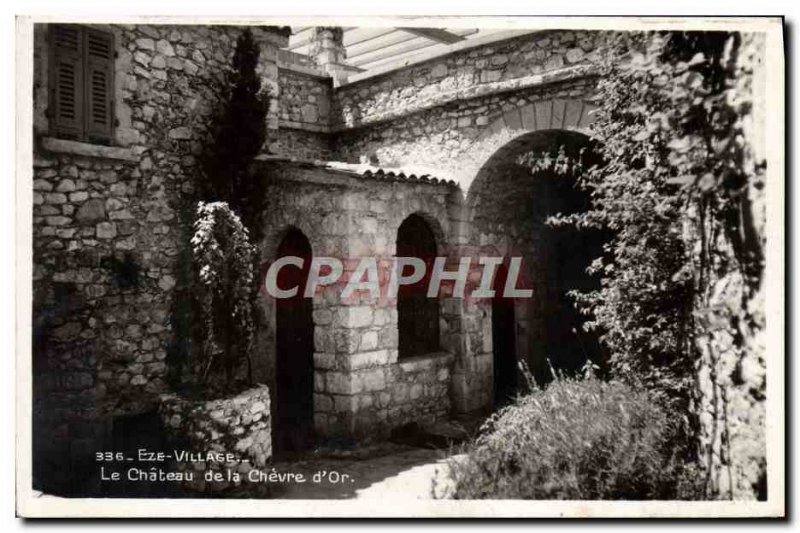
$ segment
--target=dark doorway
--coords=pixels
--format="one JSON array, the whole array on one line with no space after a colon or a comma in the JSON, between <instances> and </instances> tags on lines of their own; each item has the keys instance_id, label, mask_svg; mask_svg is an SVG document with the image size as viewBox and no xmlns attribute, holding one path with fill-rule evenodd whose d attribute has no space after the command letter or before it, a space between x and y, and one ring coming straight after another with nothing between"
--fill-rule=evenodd
<instances>
[{"instance_id":1,"label":"dark doorway","mask_svg":"<svg viewBox=\"0 0 800 533\"><path fill-rule=\"evenodd\" d=\"M604 245L610 237L609 232L587 228L578 229L569 225L550 225L543 221L554 215L566 215L588 211L591 206L589 193L579 187L575 176L561 176L549 171L532 174L532 196L540 200L537 206L537 215L542 222L541 229L538 234L541 251L537 274L539 299L544 303L546 312L542 314L544 350L536 359L536 368L534 372L538 383L547 383L553 378L551 367L558 372L568 375L577 375L588 361L605 368L607 357L599 341L597 332L586 330L585 325L589 318L581 312L573 293L587 293L600 288L600 277L587 274L587 269L595 258L602 257ZM600 163L595 154L588 149L583 155L586 165ZM558 146L568 142L568 138L557 138Z\"/></svg>"},{"instance_id":2,"label":"dark doorway","mask_svg":"<svg viewBox=\"0 0 800 533\"><path fill-rule=\"evenodd\" d=\"M517 364L516 333L516 317L513 299L504 297L503 293L508 273L506 265L500 265L497 270L494 279L493 287L495 294L492 300L492 329L494 384L494 402L495 408L503 407L512 401L517 392L517 381L518 377Z\"/></svg>"},{"instance_id":3,"label":"dark doorway","mask_svg":"<svg viewBox=\"0 0 800 533\"><path fill-rule=\"evenodd\" d=\"M397 300L399 339L399 358L406 358L439 351L439 303L437 298L428 298L427 293L431 270L437 253L437 248L433 232L423 218L417 215L409 215L398 228L396 247L396 257L417 257L426 262L426 273L418 283L399 286ZM411 267L408 266L403 274L411 274Z\"/></svg>"},{"instance_id":4,"label":"dark doorway","mask_svg":"<svg viewBox=\"0 0 800 533\"><path fill-rule=\"evenodd\" d=\"M303 297L312 254L310 243L300 230L292 229L286 235L278 248L277 257L294 256L303 258L303 267L285 266L278 273L277 284L280 289L299 288L295 297L276 300L276 399L273 447L276 452L302 450L312 447L314 442L313 429L313 341L314 327L312 315L313 300Z\"/></svg>"},{"instance_id":5,"label":"dark doorway","mask_svg":"<svg viewBox=\"0 0 800 533\"><path fill-rule=\"evenodd\" d=\"M576 228L573 224L555 224L552 217L585 212L591 208L590 192L580 186L581 177L592 167L603 163L590 138L574 132L550 130L524 134L499 149L482 168L471 188L471 201L475 207L473 223L477 235L502 236L507 240L509 257L523 257L520 273L522 286L533 290L533 298L516 300L517 327L516 344L517 360L527 364L536 384L543 387L556 375L573 376L579 374L589 359L599 366L601 376L605 371L608 356L600 345L597 331L587 331L585 327L589 318L576 302L576 294L584 294L599 287L599 277L587 273L587 269L602 253L608 235L593 228ZM497 316L509 315L511 309L498 311ZM517 386L524 385L521 373ZM498 360L498 372L502 367L502 360Z\"/></svg>"}]
</instances>

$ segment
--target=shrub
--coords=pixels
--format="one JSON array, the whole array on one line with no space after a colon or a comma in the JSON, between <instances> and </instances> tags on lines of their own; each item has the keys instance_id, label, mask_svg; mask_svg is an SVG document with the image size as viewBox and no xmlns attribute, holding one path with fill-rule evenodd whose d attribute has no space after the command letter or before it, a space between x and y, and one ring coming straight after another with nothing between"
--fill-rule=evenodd
<instances>
[{"instance_id":1,"label":"shrub","mask_svg":"<svg viewBox=\"0 0 800 533\"><path fill-rule=\"evenodd\" d=\"M697 499L698 495L695 470L679 463L667 448L668 436L674 429L668 415L643 391L615 381L607 382L591 377L582 381L560 378L551 383L546 390L536 390L495 414L484 425L477 439L465 447L466 454L451 461L448 473L453 490L447 496L459 499Z\"/></svg>"},{"instance_id":2,"label":"shrub","mask_svg":"<svg viewBox=\"0 0 800 533\"><path fill-rule=\"evenodd\" d=\"M196 326L197 339L195 360L192 366L196 384L228 388L241 372L242 367L246 365L249 380L249 353L254 332L250 294L253 281L253 262L254 248L250 243L248 231L225 202L208 203L198 202L195 232L191 240L195 273L194 295L201 319Z\"/></svg>"}]
</instances>

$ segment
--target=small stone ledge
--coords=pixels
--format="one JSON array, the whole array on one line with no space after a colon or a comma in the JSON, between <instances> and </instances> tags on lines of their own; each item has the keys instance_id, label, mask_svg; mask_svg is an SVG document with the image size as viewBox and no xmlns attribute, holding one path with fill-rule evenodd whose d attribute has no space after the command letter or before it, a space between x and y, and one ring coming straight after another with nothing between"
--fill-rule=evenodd
<instances>
[{"instance_id":1,"label":"small stone ledge","mask_svg":"<svg viewBox=\"0 0 800 533\"><path fill-rule=\"evenodd\" d=\"M442 351L440 352L435 352L398 360L398 364L404 372L418 372L428 370L432 368L449 365L453 359L453 353Z\"/></svg>"},{"instance_id":2,"label":"small stone ledge","mask_svg":"<svg viewBox=\"0 0 800 533\"><path fill-rule=\"evenodd\" d=\"M281 61L279 57L278 64L279 70L284 70L293 72L299 74L317 78L333 80L327 72L302 65Z\"/></svg>"},{"instance_id":3,"label":"small stone ledge","mask_svg":"<svg viewBox=\"0 0 800 533\"><path fill-rule=\"evenodd\" d=\"M139 159L131 148L107 146L87 143L50 137L44 137L42 140L42 148L48 151L88 157L136 162Z\"/></svg>"},{"instance_id":4,"label":"small stone ledge","mask_svg":"<svg viewBox=\"0 0 800 533\"><path fill-rule=\"evenodd\" d=\"M327 125L321 124L311 123L307 123L296 121L280 120L279 125L280 128L296 129L301 130L322 133L330 133L330 129Z\"/></svg>"},{"instance_id":5,"label":"small stone ledge","mask_svg":"<svg viewBox=\"0 0 800 533\"><path fill-rule=\"evenodd\" d=\"M340 123L332 126L331 131L336 132L352 130L393 120L457 101L466 100L514 91L534 88L556 83L576 80L598 74L600 70L595 65L583 64L563 68L510 80L479 84L468 87L440 93L410 105L380 113L362 119L357 123L344 124Z\"/></svg>"}]
</instances>

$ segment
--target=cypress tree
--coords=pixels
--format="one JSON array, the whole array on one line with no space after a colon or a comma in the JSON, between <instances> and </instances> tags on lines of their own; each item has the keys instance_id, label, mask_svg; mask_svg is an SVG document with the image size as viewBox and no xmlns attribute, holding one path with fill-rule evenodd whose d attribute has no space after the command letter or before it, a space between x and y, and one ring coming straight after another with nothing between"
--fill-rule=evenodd
<instances>
[{"instance_id":1,"label":"cypress tree","mask_svg":"<svg viewBox=\"0 0 800 533\"><path fill-rule=\"evenodd\" d=\"M226 201L239 216L255 241L260 238L259 221L267 181L247 171L249 164L261 150L267 138L266 118L270 102L270 95L262 88L260 78L256 70L259 58L259 48L250 29L245 29L237 40L231 68L226 77L226 81L221 91L222 104L212 133L213 141L205 152L202 160L206 179L201 190L202 201Z\"/></svg>"}]
</instances>

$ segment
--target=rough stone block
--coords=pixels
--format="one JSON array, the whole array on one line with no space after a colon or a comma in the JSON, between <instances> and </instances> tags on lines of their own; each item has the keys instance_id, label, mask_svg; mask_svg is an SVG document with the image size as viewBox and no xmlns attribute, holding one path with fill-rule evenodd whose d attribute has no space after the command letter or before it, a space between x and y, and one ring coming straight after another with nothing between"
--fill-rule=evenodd
<instances>
[{"instance_id":1,"label":"rough stone block","mask_svg":"<svg viewBox=\"0 0 800 533\"><path fill-rule=\"evenodd\" d=\"M447 75L448 71L448 66L444 63L439 63L432 68L431 73L432 78L441 78Z\"/></svg>"},{"instance_id":2,"label":"rough stone block","mask_svg":"<svg viewBox=\"0 0 800 533\"><path fill-rule=\"evenodd\" d=\"M175 51L172 45L167 40L161 39L156 44L156 49L158 53L163 55L169 57L175 56Z\"/></svg>"},{"instance_id":3,"label":"rough stone block","mask_svg":"<svg viewBox=\"0 0 800 533\"><path fill-rule=\"evenodd\" d=\"M76 203L80 203L88 199L88 193L85 191L77 191L79 192L74 192L70 194L69 198L70 202Z\"/></svg>"},{"instance_id":4,"label":"rough stone block","mask_svg":"<svg viewBox=\"0 0 800 533\"><path fill-rule=\"evenodd\" d=\"M412 384L409 394L412 401L420 398L423 394L423 388L422 384Z\"/></svg>"},{"instance_id":5,"label":"rough stone block","mask_svg":"<svg viewBox=\"0 0 800 533\"><path fill-rule=\"evenodd\" d=\"M56 192L66 193L75 191L76 187L75 182L71 179L68 178L61 181L56 188Z\"/></svg>"},{"instance_id":6,"label":"rough stone block","mask_svg":"<svg viewBox=\"0 0 800 533\"><path fill-rule=\"evenodd\" d=\"M374 331L368 331L362 334L361 340L358 348L362 351L368 351L375 350L378 346L378 332Z\"/></svg>"},{"instance_id":7,"label":"rough stone block","mask_svg":"<svg viewBox=\"0 0 800 533\"><path fill-rule=\"evenodd\" d=\"M158 285L161 289L166 291L171 289L175 286L176 282L175 278L170 275L165 275L159 280Z\"/></svg>"},{"instance_id":8,"label":"rough stone block","mask_svg":"<svg viewBox=\"0 0 800 533\"><path fill-rule=\"evenodd\" d=\"M386 388L385 376L384 371L381 367L377 369L368 371L360 372L357 379L354 381L363 383L363 389L367 391L380 391Z\"/></svg>"},{"instance_id":9,"label":"rough stone block","mask_svg":"<svg viewBox=\"0 0 800 533\"><path fill-rule=\"evenodd\" d=\"M169 131L169 137L172 139L180 140L191 139L191 132L190 128L183 126L174 128Z\"/></svg>"},{"instance_id":10,"label":"rough stone block","mask_svg":"<svg viewBox=\"0 0 800 533\"><path fill-rule=\"evenodd\" d=\"M314 404L314 412L328 412L333 410L333 401L330 396L322 394L314 394L313 398Z\"/></svg>"},{"instance_id":11,"label":"rough stone block","mask_svg":"<svg viewBox=\"0 0 800 533\"><path fill-rule=\"evenodd\" d=\"M504 114L504 118L506 126L511 130L517 130L522 128L522 123L520 113L518 109L514 109L509 111Z\"/></svg>"},{"instance_id":12,"label":"rough stone block","mask_svg":"<svg viewBox=\"0 0 800 533\"><path fill-rule=\"evenodd\" d=\"M111 222L102 222L96 225L96 235L98 239L110 239L115 238L117 234L116 225Z\"/></svg>"},{"instance_id":13,"label":"rough stone block","mask_svg":"<svg viewBox=\"0 0 800 533\"><path fill-rule=\"evenodd\" d=\"M352 370L378 366L382 366L388 364L389 355L387 350L375 350L377 351L363 352L355 354L348 357L348 368Z\"/></svg>"},{"instance_id":14,"label":"rough stone block","mask_svg":"<svg viewBox=\"0 0 800 533\"><path fill-rule=\"evenodd\" d=\"M315 352L313 358L314 356L314 364L315 368L320 369L331 369L335 368L335 355L331 353Z\"/></svg>"},{"instance_id":15,"label":"rough stone block","mask_svg":"<svg viewBox=\"0 0 800 533\"><path fill-rule=\"evenodd\" d=\"M535 103L536 119L536 126L538 130L546 129L550 128L552 112L552 101L537 102Z\"/></svg>"},{"instance_id":16,"label":"rough stone block","mask_svg":"<svg viewBox=\"0 0 800 533\"><path fill-rule=\"evenodd\" d=\"M333 348L338 354L349 354L357 352L359 350L360 334L357 330L342 328L333 332L334 345Z\"/></svg>"},{"instance_id":17,"label":"rough stone block","mask_svg":"<svg viewBox=\"0 0 800 533\"><path fill-rule=\"evenodd\" d=\"M568 128L577 127L581 117L583 105L582 101L572 100L567 101L563 123L563 128Z\"/></svg>"},{"instance_id":18,"label":"rough stone block","mask_svg":"<svg viewBox=\"0 0 800 533\"><path fill-rule=\"evenodd\" d=\"M572 48L567 51L566 56L566 63L576 63L583 59L585 55L585 51L581 48Z\"/></svg>"},{"instance_id":19,"label":"rough stone block","mask_svg":"<svg viewBox=\"0 0 800 533\"><path fill-rule=\"evenodd\" d=\"M352 396L334 395L333 398L334 407L334 411L339 412L353 412L357 411L358 407L358 396Z\"/></svg>"},{"instance_id":20,"label":"rough stone block","mask_svg":"<svg viewBox=\"0 0 800 533\"><path fill-rule=\"evenodd\" d=\"M356 328L365 327L371 325L373 318L373 310L371 306L348 306L344 307L339 307L337 311L337 321L339 326L349 328Z\"/></svg>"},{"instance_id":21,"label":"rough stone block","mask_svg":"<svg viewBox=\"0 0 800 533\"><path fill-rule=\"evenodd\" d=\"M140 38L136 39L135 43L137 47L144 50L153 51L155 50L155 43L153 39L147 38Z\"/></svg>"},{"instance_id":22,"label":"rough stone block","mask_svg":"<svg viewBox=\"0 0 800 533\"><path fill-rule=\"evenodd\" d=\"M565 116L566 106L566 101L559 99L553 100L552 117L551 127L555 129L562 129Z\"/></svg>"},{"instance_id":23,"label":"rough stone block","mask_svg":"<svg viewBox=\"0 0 800 533\"><path fill-rule=\"evenodd\" d=\"M348 395L360 392L362 388L361 382L352 375L340 372L328 372L326 376L326 391L330 393Z\"/></svg>"}]
</instances>

